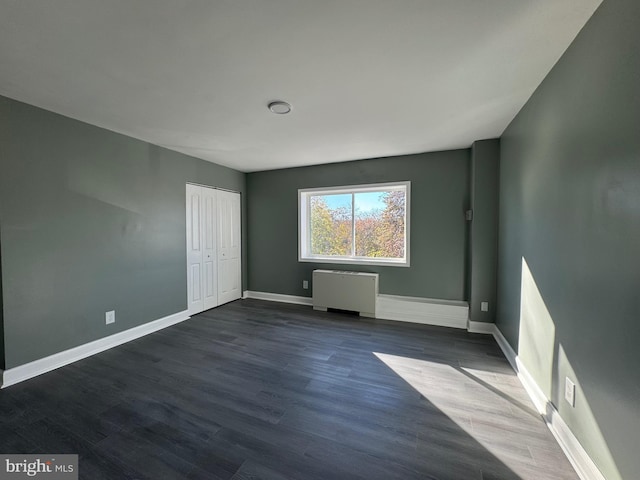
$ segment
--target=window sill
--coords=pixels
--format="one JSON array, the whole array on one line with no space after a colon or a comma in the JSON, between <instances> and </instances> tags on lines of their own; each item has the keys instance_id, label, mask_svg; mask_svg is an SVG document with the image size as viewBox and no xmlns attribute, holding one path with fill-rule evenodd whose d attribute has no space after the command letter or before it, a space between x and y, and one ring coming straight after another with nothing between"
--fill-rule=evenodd
<instances>
[{"instance_id":1,"label":"window sill","mask_svg":"<svg viewBox=\"0 0 640 480\"><path fill-rule=\"evenodd\" d=\"M392 260L356 259L333 257L303 257L298 259L299 262L323 264L337 264L354 265L377 266L404 267L410 267L409 261L400 260L396 261Z\"/></svg>"}]
</instances>

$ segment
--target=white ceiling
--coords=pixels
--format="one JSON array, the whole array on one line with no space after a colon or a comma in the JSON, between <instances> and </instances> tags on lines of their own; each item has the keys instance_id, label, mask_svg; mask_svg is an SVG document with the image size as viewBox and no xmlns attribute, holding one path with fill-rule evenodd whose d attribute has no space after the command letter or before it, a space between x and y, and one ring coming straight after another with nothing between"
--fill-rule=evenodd
<instances>
[{"instance_id":1,"label":"white ceiling","mask_svg":"<svg viewBox=\"0 0 640 480\"><path fill-rule=\"evenodd\" d=\"M0 0L0 94L146 141L244 171L251 171L467 147L475 140L500 136L602 0L125 0ZM266 104L280 98L294 105L290 115L273 115Z\"/></svg>"}]
</instances>

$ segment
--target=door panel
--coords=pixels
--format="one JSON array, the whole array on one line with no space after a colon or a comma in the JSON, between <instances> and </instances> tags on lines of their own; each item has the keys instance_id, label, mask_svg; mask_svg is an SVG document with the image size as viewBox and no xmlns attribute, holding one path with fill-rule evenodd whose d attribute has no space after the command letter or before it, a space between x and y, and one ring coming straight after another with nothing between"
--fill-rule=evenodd
<instances>
[{"instance_id":1,"label":"door panel","mask_svg":"<svg viewBox=\"0 0 640 480\"><path fill-rule=\"evenodd\" d=\"M203 286L204 304L203 309L206 310L218 306L218 290L216 270L216 218L217 214L216 203L217 192L213 189L201 187L202 201L203 205L202 228L203 260Z\"/></svg>"},{"instance_id":2,"label":"door panel","mask_svg":"<svg viewBox=\"0 0 640 480\"><path fill-rule=\"evenodd\" d=\"M218 195L218 278L219 289L218 300L220 304L235 300L241 297L241 288L240 229L240 195L236 193L220 191Z\"/></svg>"},{"instance_id":3,"label":"door panel","mask_svg":"<svg viewBox=\"0 0 640 480\"><path fill-rule=\"evenodd\" d=\"M202 294L201 279L201 269L199 264L194 264L191 266L191 270L192 294L191 299L193 303L202 302L201 292Z\"/></svg>"},{"instance_id":4,"label":"door panel","mask_svg":"<svg viewBox=\"0 0 640 480\"><path fill-rule=\"evenodd\" d=\"M202 271L203 253L201 247L201 195L200 188L192 185L187 185L187 200L186 204L187 210L186 214L187 226L187 277L188 299L187 309L190 314L201 312L204 308L204 304L202 296Z\"/></svg>"}]
</instances>

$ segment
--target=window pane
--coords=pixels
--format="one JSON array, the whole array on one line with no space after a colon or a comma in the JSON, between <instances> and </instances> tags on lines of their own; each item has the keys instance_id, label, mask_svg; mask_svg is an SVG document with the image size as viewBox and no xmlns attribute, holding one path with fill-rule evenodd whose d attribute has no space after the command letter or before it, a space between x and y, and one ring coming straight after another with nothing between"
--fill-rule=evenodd
<instances>
[{"instance_id":1,"label":"window pane","mask_svg":"<svg viewBox=\"0 0 640 480\"><path fill-rule=\"evenodd\" d=\"M310 195L310 239L311 255L331 256L335 255L344 256L352 255L352 196L348 194L338 194L334 195Z\"/></svg>"},{"instance_id":2,"label":"window pane","mask_svg":"<svg viewBox=\"0 0 640 480\"><path fill-rule=\"evenodd\" d=\"M356 235L356 256L368 257L397 258L405 258L405 240L404 236L405 226L405 191L384 191L378 192L355 193L355 197Z\"/></svg>"},{"instance_id":3,"label":"window pane","mask_svg":"<svg viewBox=\"0 0 640 480\"><path fill-rule=\"evenodd\" d=\"M355 209L356 223L355 227L356 239L356 256L371 257L383 257L383 251L379 237L381 229L381 219L384 208L384 204L381 199L383 192L367 192L354 194L355 200Z\"/></svg>"}]
</instances>

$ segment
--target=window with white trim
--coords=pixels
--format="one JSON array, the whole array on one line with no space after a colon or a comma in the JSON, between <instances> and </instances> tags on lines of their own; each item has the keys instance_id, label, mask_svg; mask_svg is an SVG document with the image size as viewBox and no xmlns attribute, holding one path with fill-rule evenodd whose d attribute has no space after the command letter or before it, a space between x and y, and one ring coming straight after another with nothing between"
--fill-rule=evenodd
<instances>
[{"instance_id":1,"label":"window with white trim","mask_svg":"<svg viewBox=\"0 0 640 480\"><path fill-rule=\"evenodd\" d=\"M299 261L306 262L409 266L409 232L410 182L389 183L299 190Z\"/></svg>"}]
</instances>

